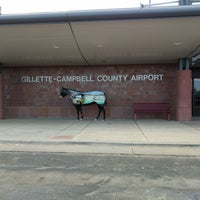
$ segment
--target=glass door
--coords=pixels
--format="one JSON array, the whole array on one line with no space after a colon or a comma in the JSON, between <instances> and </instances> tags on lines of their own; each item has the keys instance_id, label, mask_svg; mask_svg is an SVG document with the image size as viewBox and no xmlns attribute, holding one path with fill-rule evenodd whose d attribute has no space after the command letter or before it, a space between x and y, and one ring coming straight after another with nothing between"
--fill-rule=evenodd
<instances>
[{"instance_id":1,"label":"glass door","mask_svg":"<svg viewBox=\"0 0 200 200\"><path fill-rule=\"evenodd\" d=\"M193 116L200 116L200 78L193 78L193 94L192 96L193 100L192 104L193 102L193 110L192 108L193 112Z\"/></svg>"}]
</instances>

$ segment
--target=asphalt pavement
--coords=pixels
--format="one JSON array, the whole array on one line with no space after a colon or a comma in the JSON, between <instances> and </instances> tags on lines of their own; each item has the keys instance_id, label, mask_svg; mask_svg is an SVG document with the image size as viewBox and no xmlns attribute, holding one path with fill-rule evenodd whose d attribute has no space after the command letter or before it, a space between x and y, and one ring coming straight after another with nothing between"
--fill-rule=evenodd
<instances>
[{"instance_id":1,"label":"asphalt pavement","mask_svg":"<svg viewBox=\"0 0 200 200\"><path fill-rule=\"evenodd\" d=\"M33 119L8 119L0 120L0 151L20 151L43 152L81 153L95 153L122 154L145 155L158 155L191 156L200 156L200 119L196 118L188 122L169 121L164 119L140 119L136 121L132 119L108 119L104 121L100 120L86 119L81 121L65 118L35 118Z\"/></svg>"}]
</instances>

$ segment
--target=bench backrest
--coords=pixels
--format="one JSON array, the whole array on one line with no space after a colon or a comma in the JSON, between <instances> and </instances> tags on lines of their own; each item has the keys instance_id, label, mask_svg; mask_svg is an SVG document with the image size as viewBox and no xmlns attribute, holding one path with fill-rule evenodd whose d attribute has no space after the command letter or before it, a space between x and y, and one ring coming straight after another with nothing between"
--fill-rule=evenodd
<instances>
[{"instance_id":1,"label":"bench backrest","mask_svg":"<svg viewBox=\"0 0 200 200\"><path fill-rule=\"evenodd\" d=\"M170 111L170 107L169 103L135 103L133 104L134 110L134 111L147 110L152 111L150 110L154 111L159 110L166 111Z\"/></svg>"}]
</instances>

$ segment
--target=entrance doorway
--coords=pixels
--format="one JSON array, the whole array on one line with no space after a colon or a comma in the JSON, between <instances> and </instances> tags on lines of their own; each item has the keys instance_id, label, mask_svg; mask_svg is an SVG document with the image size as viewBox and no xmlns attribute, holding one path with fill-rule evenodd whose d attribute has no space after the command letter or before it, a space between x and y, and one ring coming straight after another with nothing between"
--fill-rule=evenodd
<instances>
[{"instance_id":1,"label":"entrance doorway","mask_svg":"<svg viewBox=\"0 0 200 200\"><path fill-rule=\"evenodd\" d=\"M192 94L193 98L193 102L192 100L193 106L193 116L200 116L200 78L194 78L193 81L193 96Z\"/></svg>"},{"instance_id":2,"label":"entrance doorway","mask_svg":"<svg viewBox=\"0 0 200 200\"><path fill-rule=\"evenodd\" d=\"M193 70L193 76L192 81L193 79L193 85L192 83L193 87L192 102L192 115L195 116L200 116L200 71L196 71L194 72Z\"/></svg>"}]
</instances>

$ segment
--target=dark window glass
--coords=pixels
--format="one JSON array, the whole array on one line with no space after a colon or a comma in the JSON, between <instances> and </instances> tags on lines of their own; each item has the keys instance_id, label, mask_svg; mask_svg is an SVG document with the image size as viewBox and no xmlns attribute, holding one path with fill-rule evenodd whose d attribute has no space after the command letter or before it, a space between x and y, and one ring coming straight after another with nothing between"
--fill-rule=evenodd
<instances>
[{"instance_id":1,"label":"dark window glass","mask_svg":"<svg viewBox=\"0 0 200 200\"><path fill-rule=\"evenodd\" d=\"M193 81L193 115L196 116L200 116L200 78L194 78Z\"/></svg>"}]
</instances>

